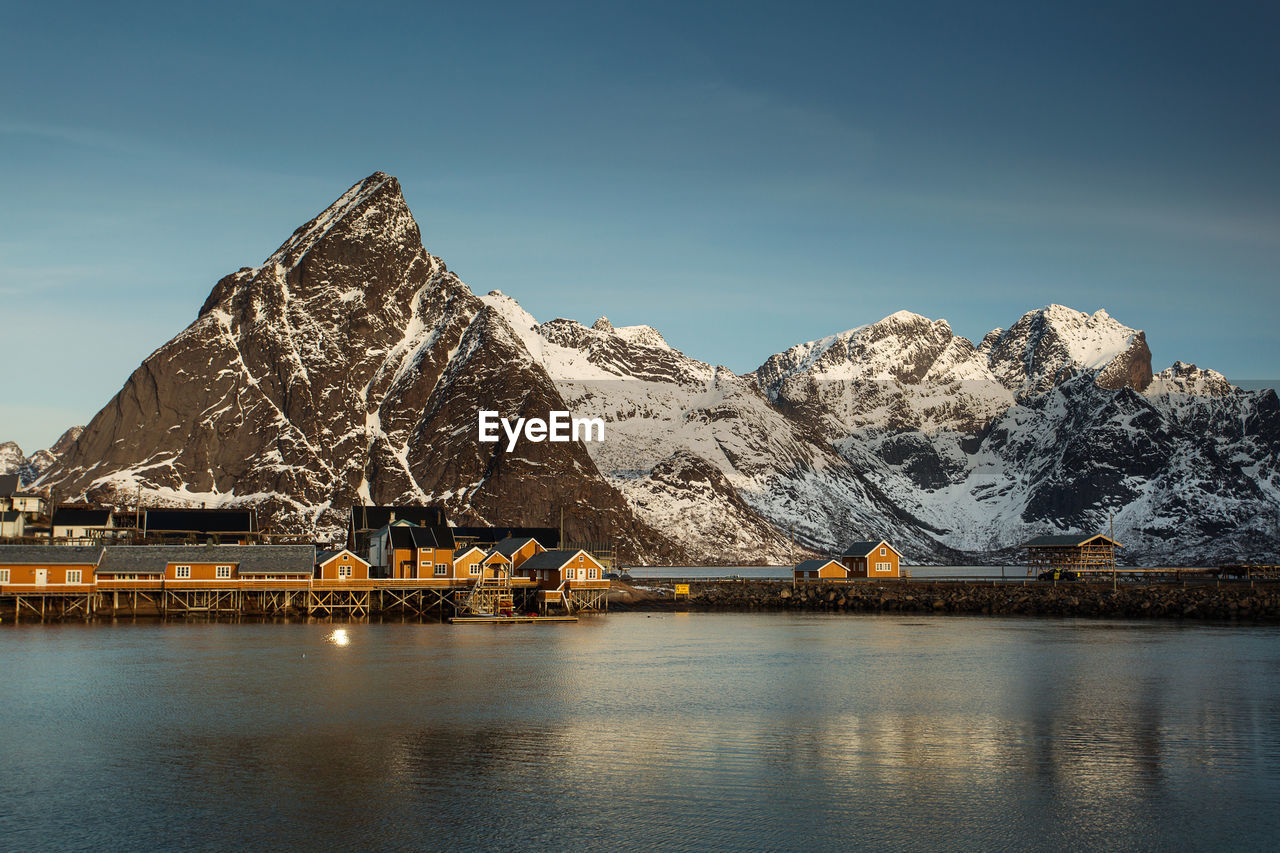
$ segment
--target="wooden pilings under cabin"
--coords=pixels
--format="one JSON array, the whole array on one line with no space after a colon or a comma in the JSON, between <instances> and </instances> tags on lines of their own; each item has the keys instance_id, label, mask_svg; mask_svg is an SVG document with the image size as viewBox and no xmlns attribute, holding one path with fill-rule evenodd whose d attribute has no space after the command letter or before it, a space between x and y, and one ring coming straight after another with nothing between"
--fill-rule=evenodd
<instances>
[{"instance_id":1,"label":"wooden pilings under cabin","mask_svg":"<svg viewBox=\"0 0 1280 853\"><path fill-rule=\"evenodd\" d=\"M366 618L371 616L396 615L444 620L458 616L489 616L561 613L607 611L609 587L574 590L567 595L560 591L550 599L533 582L509 584L499 595L489 596L467 581L449 584L408 580L247 582L242 581L194 586L149 580L112 582L109 587L96 583L65 588L56 586L12 585L0 586L0 620L11 619L16 622L143 616L167 618L193 616L296 616Z\"/></svg>"}]
</instances>

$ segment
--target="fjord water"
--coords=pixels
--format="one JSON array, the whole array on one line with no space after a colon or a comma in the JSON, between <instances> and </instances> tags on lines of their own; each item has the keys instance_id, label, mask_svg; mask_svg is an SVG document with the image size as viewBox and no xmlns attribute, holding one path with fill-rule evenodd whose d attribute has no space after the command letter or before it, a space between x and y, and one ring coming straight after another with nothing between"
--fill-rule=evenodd
<instances>
[{"instance_id":1,"label":"fjord water","mask_svg":"<svg viewBox=\"0 0 1280 853\"><path fill-rule=\"evenodd\" d=\"M828 850L865 849L1265 849L1275 844L1280 817L1280 629L1075 620L761 614L628 614L543 625L161 623L3 626L0 630L0 836L6 849L545 849ZM331 642L336 628L347 630L347 645Z\"/></svg>"}]
</instances>

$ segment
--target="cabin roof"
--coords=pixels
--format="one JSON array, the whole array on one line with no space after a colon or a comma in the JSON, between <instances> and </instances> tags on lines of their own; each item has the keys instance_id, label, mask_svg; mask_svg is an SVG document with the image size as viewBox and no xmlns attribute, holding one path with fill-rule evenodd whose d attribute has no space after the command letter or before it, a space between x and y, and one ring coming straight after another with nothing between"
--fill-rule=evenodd
<instances>
[{"instance_id":1,"label":"cabin roof","mask_svg":"<svg viewBox=\"0 0 1280 853\"><path fill-rule=\"evenodd\" d=\"M418 548L435 548L452 549L456 546L454 540L447 526L435 525L430 527L416 526L407 528L414 544Z\"/></svg>"},{"instance_id":2,"label":"cabin roof","mask_svg":"<svg viewBox=\"0 0 1280 853\"><path fill-rule=\"evenodd\" d=\"M0 564L18 565L31 564L70 565L94 565L98 563L102 550L101 546L4 545L0 545Z\"/></svg>"},{"instance_id":3,"label":"cabin roof","mask_svg":"<svg viewBox=\"0 0 1280 853\"><path fill-rule=\"evenodd\" d=\"M425 527L410 523L402 524L398 521L390 523L382 528L388 531L393 548L402 549L434 548L453 549L455 544L447 529L437 526Z\"/></svg>"},{"instance_id":4,"label":"cabin roof","mask_svg":"<svg viewBox=\"0 0 1280 853\"><path fill-rule=\"evenodd\" d=\"M70 525L106 527L111 522L112 510L90 507L73 507L61 506L54 509L52 522L53 526L66 526Z\"/></svg>"},{"instance_id":5,"label":"cabin roof","mask_svg":"<svg viewBox=\"0 0 1280 853\"><path fill-rule=\"evenodd\" d=\"M493 551L510 558L530 541L538 542L532 537L508 537L495 544Z\"/></svg>"},{"instance_id":6,"label":"cabin roof","mask_svg":"<svg viewBox=\"0 0 1280 853\"><path fill-rule=\"evenodd\" d=\"M350 526L353 532L363 530L378 530L394 522L403 521L425 527L448 527L447 520L443 507L436 506L392 505L371 505L369 506L353 506L350 510Z\"/></svg>"},{"instance_id":7,"label":"cabin roof","mask_svg":"<svg viewBox=\"0 0 1280 853\"><path fill-rule=\"evenodd\" d=\"M160 532L167 531L189 533L248 533L256 530L255 513L251 510L224 508L217 509L197 508L161 508L144 510L146 530Z\"/></svg>"},{"instance_id":8,"label":"cabin roof","mask_svg":"<svg viewBox=\"0 0 1280 853\"><path fill-rule=\"evenodd\" d=\"M1028 541L1018 547L1025 548L1071 547L1080 547L1097 539L1102 539L1116 547L1124 546L1109 537L1102 534L1085 534L1075 533L1073 534L1039 536Z\"/></svg>"},{"instance_id":9,"label":"cabin roof","mask_svg":"<svg viewBox=\"0 0 1280 853\"><path fill-rule=\"evenodd\" d=\"M892 550L901 557L901 553L885 540L877 540L875 541L861 541L852 543L843 551L841 556L847 556L866 557L873 551L882 545Z\"/></svg>"},{"instance_id":10,"label":"cabin roof","mask_svg":"<svg viewBox=\"0 0 1280 853\"><path fill-rule=\"evenodd\" d=\"M556 550L549 550L535 554L521 564L519 570L531 569L538 570L554 570L562 568L570 562L579 553L587 553L579 549L558 549Z\"/></svg>"},{"instance_id":11,"label":"cabin roof","mask_svg":"<svg viewBox=\"0 0 1280 853\"><path fill-rule=\"evenodd\" d=\"M370 564L348 549L343 548L339 549L327 549L316 552L316 565L324 565L344 553L348 554L357 561L368 567Z\"/></svg>"},{"instance_id":12,"label":"cabin roof","mask_svg":"<svg viewBox=\"0 0 1280 853\"><path fill-rule=\"evenodd\" d=\"M829 564L834 564L843 570L845 567L833 559L827 558L826 559L818 558L803 561L796 565L796 571L816 571L824 567Z\"/></svg>"},{"instance_id":13,"label":"cabin roof","mask_svg":"<svg viewBox=\"0 0 1280 853\"><path fill-rule=\"evenodd\" d=\"M237 565L239 574L311 574L315 565L315 548L309 545L247 545L117 546L107 546L98 569L99 574L135 573L159 574L170 564L199 563L230 564Z\"/></svg>"},{"instance_id":14,"label":"cabin roof","mask_svg":"<svg viewBox=\"0 0 1280 853\"><path fill-rule=\"evenodd\" d=\"M10 497L16 495L20 487L19 478L17 474L5 474L0 476L0 497Z\"/></svg>"},{"instance_id":15,"label":"cabin roof","mask_svg":"<svg viewBox=\"0 0 1280 853\"><path fill-rule=\"evenodd\" d=\"M451 528L455 537L472 541L477 544L495 545L508 539L516 539L524 541L530 538L534 539L545 549L557 549L560 545L560 537L558 529L541 527L508 527L459 526Z\"/></svg>"},{"instance_id":16,"label":"cabin roof","mask_svg":"<svg viewBox=\"0 0 1280 853\"><path fill-rule=\"evenodd\" d=\"M0 522L13 522L24 515L21 511L15 510L7 510L5 511L0 511Z\"/></svg>"}]
</instances>

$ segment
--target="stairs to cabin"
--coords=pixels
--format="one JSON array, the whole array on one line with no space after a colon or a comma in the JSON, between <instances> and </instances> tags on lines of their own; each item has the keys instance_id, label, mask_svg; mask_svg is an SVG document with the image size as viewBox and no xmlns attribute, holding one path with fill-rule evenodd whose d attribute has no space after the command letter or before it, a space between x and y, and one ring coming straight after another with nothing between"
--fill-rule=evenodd
<instances>
[{"instance_id":1,"label":"stairs to cabin","mask_svg":"<svg viewBox=\"0 0 1280 853\"><path fill-rule=\"evenodd\" d=\"M503 570L492 576L481 576L461 604L459 608L462 613L469 615L510 615L514 613L514 602L509 575Z\"/></svg>"}]
</instances>

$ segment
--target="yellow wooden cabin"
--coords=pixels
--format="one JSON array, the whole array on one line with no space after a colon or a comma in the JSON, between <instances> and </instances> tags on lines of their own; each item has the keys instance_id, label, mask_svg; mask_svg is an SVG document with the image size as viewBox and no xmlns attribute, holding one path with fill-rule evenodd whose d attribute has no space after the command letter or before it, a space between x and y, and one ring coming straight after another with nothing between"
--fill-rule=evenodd
<instances>
[{"instance_id":1,"label":"yellow wooden cabin","mask_svg":"<svg viewBox=\"0 0 1280 853\"><path fill-rule=\"evenodd\" d=\"M317 553L314 578L322 580L345 581L365 581L369 579L370 564L349 550L344 549L321 551Z\"/></svg>"},{"instance_id":2,"label":"yellow wooden cabin","mask_svg":"<svg viewBox=\"0 0 1280 853\"><path fill-rule=\"evenodd\" d=\"M853 543L844 550L838 560L848 569L849 578L901 578L901 554L885 540L878 541L862 541Z\"/></svg>"},{"instance_id":3,"label":"yellow wooden cabin","mask_svg":"<svg viewBox=\"0 0 1280 853\"><path fill-rule=\"evenodd\" d=\"M65 590L74 587L92 586L95 582L95 570L102 554L102 548L97 546L56 546L2 545L0 549L0 587L7 591Z\"/></svg>"},{"instance_id":4,"label":"yellow wooden cabin","mask_svg":"<svg viewBox=\"0 0 1280 853\"><path fill-rule=\"evenodd\" d=\"M849 571L847 567L834 559L824 559L820 558L804 561L796 565L793 571L795 580L800 581L843 581L848 579Z\"/></svg>"},{"instance_id":5,"label":"yellow wooden cabin","mask_svg":"<svg viewBox=\"0 0 1280 853\"><path fill-rule=\"evenodd\" d=\"M529 537L508 537L496 543L493 550L507 557L513 567L517 569L528 559L536 554L547 551L536 539Z\"/></svg>"},{"instance_id":6,"label":"yellow wooden cabin","mask_svg":"<svg viewBox=\"0 0 1280 853\"><path fill-rule=\"evenodd\" d=\"M316 561L314 547L307 545L195 545L173 546L143 545L139 546L107 546L96 572L102 579L123 580L163 579L166 588L199 587L233 587L247 582L280 581L304 583L312 579Z\"/></svg>"},{"instance_id":7,"label":"yellow wooden cabin","mask_svg":"<svg viewBox=\"0 0 1280 853\"><path fill-rule=\"evenodd\" d=\"M598 587L607 588L611 583L605 578L603 565L584 550L550 550L537 553L521 563L517 573L535 580L540 588L551 589L563 587L569 589Z\"/></svg>"}]
</instances>

